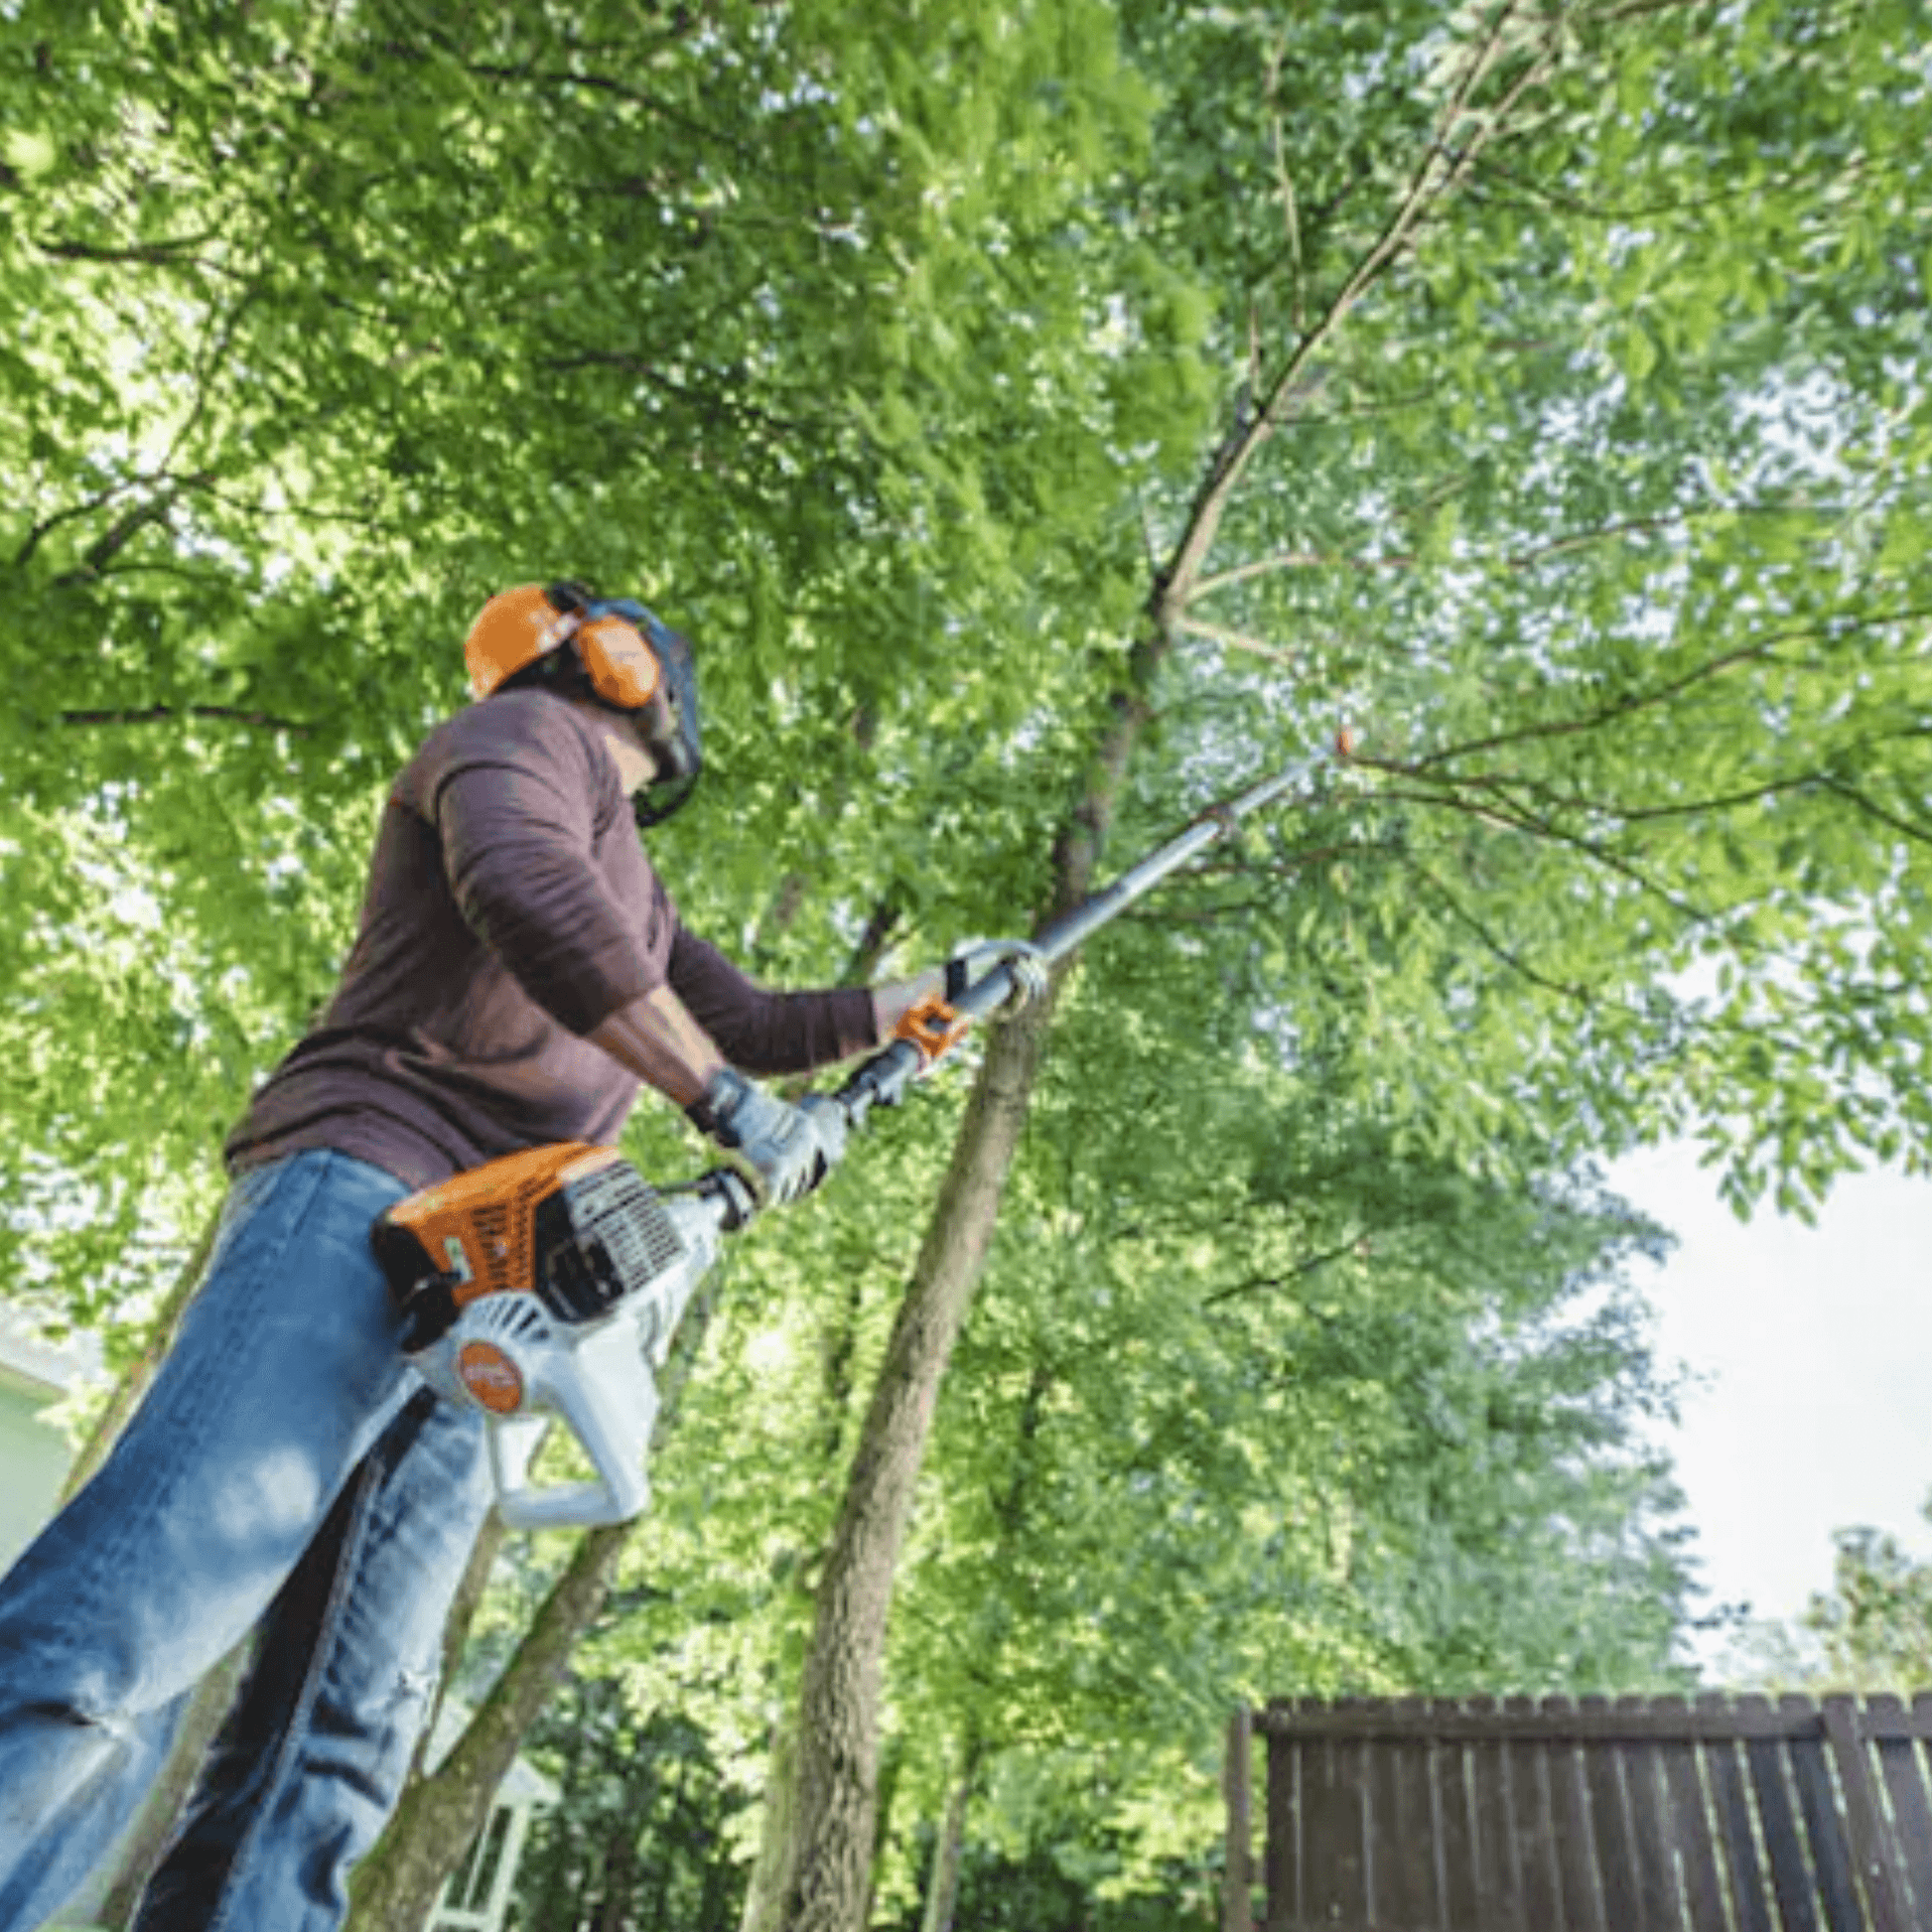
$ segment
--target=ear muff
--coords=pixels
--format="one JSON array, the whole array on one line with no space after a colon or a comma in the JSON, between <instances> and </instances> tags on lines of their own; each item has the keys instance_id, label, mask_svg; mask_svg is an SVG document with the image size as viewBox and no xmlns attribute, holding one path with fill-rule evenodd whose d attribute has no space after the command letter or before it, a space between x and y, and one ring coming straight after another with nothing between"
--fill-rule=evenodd
<instances>
[{"instance_id":1,"label":"ear muff","mask_svg":"<svg viewBox=\"0 0 1932 1932\"><path fill-rule=\"evenodd\" d=\"M640 710L648 704L663 684L661 665L639 630L618 616L601 615L582 623L573 636L579 659L595 693L604 701L624 710Z\"/></svg>"}]
</instances>

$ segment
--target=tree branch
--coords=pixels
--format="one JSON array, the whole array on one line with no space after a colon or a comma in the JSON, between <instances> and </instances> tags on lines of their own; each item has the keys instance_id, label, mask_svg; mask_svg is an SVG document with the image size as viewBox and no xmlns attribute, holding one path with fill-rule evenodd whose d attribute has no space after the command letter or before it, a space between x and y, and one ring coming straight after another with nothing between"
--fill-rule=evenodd
<instances>
[{"instance_id":1,"label":"tree branch","mask_svg":"<svg viewBox=\"0 0 1932 1932\"><path fill-rule=\"evenodd\" d=\"M1667 533L1713 519L1783 516L1841 518L1848 512L1845 504L1772 503L1715 504L1651 517L1632 518L1554 537L1505 554L1499 559L1501 568L1520 573L1547 559L1564 556L1606 543ZM1280 552L1198 579L1193 593L1197 599L1279 571L1324 569L1366 571L1413 569L1421 560L1415 553L1351 556L1334 553L1291 550Z\"/></svg>"},{"instance_id":2,"label":"tree branch","mask_svg":"<svg viewBox=\"0 0 1932 1932\"><path fill-rule=\"evenodd\" d=\"M1544 78L1556 28L1546 23L1540 57L1529 62L1495 106L1476 116L1471 108L1476 92L1502 58L1519 11L1516 0L1509 0L1498 11L1485 37L1471 50L1402 197L1381 230L1312 328L1302 335L1256 410L1241 406L1191 507L1180 538L1157 589L1154 617L1163 627L1171 627L1196 592L1198 578L1237 486L1261 447L1287 419L1311 366L1354 307L1402 251L1429 210L1459 189L1475 160L1505 126L1526 92ZM1459 150L1449 145L1459 132L1465 143Z\"/></svg>"},{"instance_id":3,"label":"tree branch","mask_svg":"<svg viewBox=\"0 0 1932 1932\"><path fill-rule=\"evenodd\" d=\"M208 272L233 273L219 265L193 255L190 251L218 237L218 231L211 229L190 236L122 246L109 246L60 237L34 237L32 245L44 254L60 259L117 265L145 265L167 267L190 267Z\"/></svg>"},{"instance_id":4,"label":"tree branch","mask_svg":"<svg viewBox=\"0 0 1932 1932\"><path fill-rule=\"evenodd\" d=\"M1724 651L1656 685L1628 693L1594 711L1569 718L1540 722L1432 753L1410 764L1395 764L1387 767L1414 775L1478 753L1588 733L1674 701L1690 689L1744 666L1771 660L1781 644L1808 638L1838 638L1866 629L1932 619L1932 606L1913 606L1854 619L1838 619L1775 632L1757 642ZM1356 760L1373 767L1373 759Z\"/></svg>"},{"instance_id":5,"label":"tree branch","mask_svg":"<svg viewBox=\"0 0 1932 1932\"><path fill-rule=\"evenodd\" d=\"M1467 928L1493 957L1530 984L1583 1006L1593 1005L1593 994L1587 987L1554 979L1527 963L1520 954L1502 942L1483 921L1476 917L1445 884L1427 867L1411 862L1407 869L1412 877L1433 891L1454 919Z\"/></svg>"},{"instance_id":6,"label":"tree branch","mask_svg":"<svg viewBox=\"0 0 1932 1932\"><path fill-rule=\"evenodd\" d=\"M1672 893L1603 843L1562 825L1505 792L1503 779L1491 777L1480 781L1486 795L1479 801L1463 796L1457 788L1460 782L1453 775L1435 781L1442 788L1389 793L1419 804L1451 810L1505 830L1569 847L1622 878L1646 895L1658 898L1688 924L1711 924L1720 916ZM1356 761L1421 780L1419 770L1357 758Z\"/></svg>"},{"instance_id":7,"label":"tree branch","mask_svg":"<svg viewBox=\"0 0 1932 1932\"><path fill-rule=\"evenodd\" d=\"M1376 1235L1390 1230L1364 1227L1339 1242L1299 1262L1283 1274L1267 1277L1256 1277L1204 1297L1201 1306L1210 1308L1240 1296L1264 1290L1273 1291L1287 1288L1336 1261L1361 1252L1363 1245Z\"/></svg>"},{"instance_id":8,"label":"tree branch","mask_svg":"<svg viewBox=\"0 0 1932 1932\"><path fill-rule=\"evenodd\" d=\"M139 725L197 720L218 721L301 736L311 735L315 727L260 711L217 705L193 704L185 706L155 705L143 708L64 711L58 714L60 724L71 726Z\"/></svg>"},{"instance_id":9,"label":"tree branch","mask_svg":"<svg viewBox=\"0 0 1932 1932\"><path fill-rule=\"evenodd\" d=\"M1249 633L1207 623L1185 617L1178 617L1173 621L1177 631L1262 657L1291 669L1299 668L1301 660L1285 650Z\"/></svg>"}]
</instances>

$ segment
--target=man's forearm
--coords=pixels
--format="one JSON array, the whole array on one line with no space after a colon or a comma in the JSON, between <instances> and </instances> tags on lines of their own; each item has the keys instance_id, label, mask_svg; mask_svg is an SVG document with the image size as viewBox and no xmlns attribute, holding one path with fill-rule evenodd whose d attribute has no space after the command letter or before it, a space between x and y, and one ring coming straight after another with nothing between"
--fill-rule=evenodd
<instances>
[{"instance_id":1,"label":"man's forearm","mask_svg":"<svg viewBox=\"0 0 1932 1932\"><path fill-rule=\"evenodd\" d=\"M688 1107L702 1095L712 1076L727 1064L718 1048L668 986L661 986L635 998L605 1020L588 1035L591 1040L636 1076L681 1107Z\"/></svg>"}]
</instances>

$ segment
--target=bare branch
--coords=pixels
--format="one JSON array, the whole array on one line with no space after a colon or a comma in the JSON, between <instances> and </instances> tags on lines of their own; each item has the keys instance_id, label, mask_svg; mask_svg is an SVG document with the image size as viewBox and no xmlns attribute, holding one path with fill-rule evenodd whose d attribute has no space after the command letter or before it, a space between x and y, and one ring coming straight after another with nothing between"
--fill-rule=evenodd
<instances>
[{"instance_id":1,"label":"bare branch","mask_svg":"<svg viewBox=\"0 0 1932 1932\"><path fill-rule=\"evenodd\" d=\"M1556 537L1508 553L1500 559L1501 568L1522 572L1538 563L1604 544L1679 531L1713 519L1781 516L1839 518L1848 512L1844 504L1722 503L1651 517L1629 519ZM1366 571L1414 569L1421 560L1415 553L1351 556L1342 554L1292 550L1280 552L1198 579L1193 594L1197 599L1280 571L1324 569Z\"/></svg>"},{"instance_id":2,"label":"bare branch","mask_svg":"<svg viewBox=\"0 0 1932 1932\"><path fill-rule=\"evenodd\" d=\"M1158 624L1170 625L1189 602L1228 505L1254 455L1284 422L1306 386L1307 372L1355 306L1409 243L1428 212L1461 186L1477 158L1505 127L1525 94L1547 76L1555 29L1545 23L1542 52L1504 91L1500 100L1479 114L1471 110L1476 92L1504 56L1519 10L1515 0L1498 9L1486 36L1471 51L1403 194L1378 234L1312 327L1303 333L1255 412L1237 415L1195 498L1181 536L1154 597L1152 612Z\"/></svg>"},{"instance_id":3,"label":"bare branch","mask_svg":"<svg viewBox=\"0 0 1932 1932\"><path fill-rule=\"evenodd\" d=\"M1293 670L1300 667L1300 660L1289 652L1249 633L1207 623L1185 617L1173 619L1174 627L1177 631L1266 658Z\"/></svg>"},{"instance_id":4,"label":"bare branch","mask_svg":"<svg viewBox=\"0 0 1932 1932\"><path fill-rule=\"evenodd\" d=\"M217 705L193 704L184 706L155 705L142 708L62 711L58 716L63 725L88 727L157 724L196 720L215 721L301 736L312 735L312 726L264 712Z\"/></svg>"},{"instance_id":5,"label":"bare branch","mask_svg":"<svg viewBox=\"0 0 1932 1932\"><path fill-rule=\"evenodd\" d=\"M1508 791L1502 778L1483 779L1479 798L1466 795L1465 783L1452 775L1428 780L1419 766L1407 767L1357 758L1354 761L1402 775L1425 787L1413 790L1396 789L1387 794L1426 806L1447 809L1506 831L1570 848L1663 903L1688 924L1704 925L1716 922L1723 914L1678 896L1605 843L1566 826Z\"/></svg>"},{"instance_id":6,"label":"bare branch","mask_svg":"<svg viewBox=\"0 0 1932 1932\"><path fill-rule=\"evenodd\" d=\"M142 480L131 481L110 485L77 503L51 513L28 530L12 561L13 568L18 571L30 561L44 540L62 526L94 513L138 485Z\"/></svg>"},{"instance_id":7,"label":"bare branch","mask_svg":"<svg viewBox=\"0 0 1932 1932\"><path fill-rule=\"evenodd\" d=\"M1407 868L1411 877L1433 892L1454 919L1469 930L1486 951L1528 983L1578 1004L1587 1006L1593 1004L1593 995L1587 987L1554 979L1532 966L1516 951L1507 945L1480 919L1427 867L1412 863Z\"/></svg>"},{"instance_id":8,"label":"bare branch","mask_svg":"<svg viewBox=\"0 0 1932 1932\"><path fill-rule=\"evenodd\" d=\"M1267 66L1267 93L1274 164L1282 199L1290 264L1292 325L1297 337L1306 334L1306 282L1298 205L1292 176L1288 167L1280 102L1281 66L1286 49L1285 37L1270 50Z\"/></svg>"},{"instance_id":9,"label":"bare branch","mask_svg":"<svg viewBox=\"0 0 1932 1932\"><path fill-rule=\"evenodd\" d=\"M1812 781L1860 811L1915 843L1932 845L1932 828L1905 818L1880 805L1862 789L1841 778L1820 774Z\"/></svg>"},{"instance_id":10,"label":"bare branch","mask_svg":"<svg viewBox=\"0 0 1932 1932\"><path fill-rule=\"evenodd\" d=\"M1257 1277L1203 1297L1202 1308L1213 1307L1239 1296L1260 1291L1273 1291L1287 1288L1340 1259L1359 1253L1372 1236L1389 1230L1364 1227L1339 1242L1301 1261L1283 1274L1267 1277Z\"/></svg>"},{"instance_id":11,"label":"bare branch","mask_svg":"<svg viewBox=\"0 0 1932 1932\"><path fill-rule=\"evenodd\" d=\"M1372 571L1412 568L1417 561L1413 554L1394 554L1377 557L1349 557L1317 552L1284 551L1199 579L1194 588L1193 597L1203 598L1217 591L1283 570L1327 568ZM1183 627L1194 627L1190 621L1182 621Z\"/></svg>"},{"instance_id":12,"label":"bare branch","mask_svg":"<svg viewBox=\"0 0 1932 1932\"><path fill-rule=\"evenodd\" d=\"M1915 606L1856 619L1832 619L1823 623L1792 628L1716 655L1650 687L1632 691L1594 710L1566 719L1544 721L1432 753L1410 764L1390 767L1419 773L1482 752L1586 734L1674 702L1690 689L1740 668L1773 660L1780 645L1800 639L1843 636L1865 629L1932 619L1932 606Z\"/></svg>"},{"instance_id":13,"label":"bare branch","mask_svg":"<svg viewBox=\"0 0 1932 1932\"><path fill-rule=\"evenodd\" d=\"M200 246L218 237L218 230L208 229L194 235L121 246L109 246L60 237L34 237L33 245L42 253L60 259L117 265L135 265L194 268L203 271L234 273L192 253Z\"/></svg>"}]
</instances>

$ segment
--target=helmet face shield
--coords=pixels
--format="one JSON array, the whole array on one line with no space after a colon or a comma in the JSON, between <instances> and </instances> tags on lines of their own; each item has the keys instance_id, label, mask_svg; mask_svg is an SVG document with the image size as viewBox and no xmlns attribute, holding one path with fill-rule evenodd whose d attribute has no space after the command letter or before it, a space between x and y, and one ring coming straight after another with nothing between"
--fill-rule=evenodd
<instances>
[{"instance_id":1,"label":"helmet face shield","mask_svg":"<svg viewBox=\"0 0 1932 1932\"><path fill-rule=\"evenodd\" d=\"M703 769L701 727L693 652L689 641L633 600L599 600L586 607L587 621L608 616L621 619L642 634L661 671L657 690L646 705L632 714L658 765L654 777L633 795L633 809L640 828L659 824L679 810L695 789Z\"/></svg>"}]
</instances>

